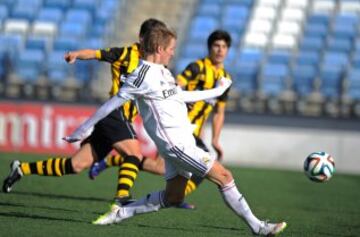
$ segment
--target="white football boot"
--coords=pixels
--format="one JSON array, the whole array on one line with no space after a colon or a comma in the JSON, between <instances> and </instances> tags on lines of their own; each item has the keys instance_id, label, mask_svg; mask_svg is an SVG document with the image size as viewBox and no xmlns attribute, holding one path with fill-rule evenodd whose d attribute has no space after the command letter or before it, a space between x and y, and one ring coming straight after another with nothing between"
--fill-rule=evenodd
<instances>
[{"instance_id":1,"label":"white football boot","mask_svg":"<svg viewBox=\"0 0 360 237\"><path fill-rule=\"evenodd\" d=\"M122 209L119 205L115 204L112 204L111 207L110 211L109 211L103 215L102 215L92 222L92 224L99 225L107 225L121 222L124 218L122 218L121 214L123 210Z\"/></svg>"},{"instance_id":2,"label":"white football boot","mask_svg":"<svg viewBox=\"0 0 360 237\"><path fill-rule=\"evenodd\" d=\"M269 237L271 236L275 236L282 232L287 226L287 224L286 222L274 223L269 223L266 221L262 221L261 224L260 228L258 233L254 233L257 235L261 236L265 236Z\"/></svg>"}]
</instances>

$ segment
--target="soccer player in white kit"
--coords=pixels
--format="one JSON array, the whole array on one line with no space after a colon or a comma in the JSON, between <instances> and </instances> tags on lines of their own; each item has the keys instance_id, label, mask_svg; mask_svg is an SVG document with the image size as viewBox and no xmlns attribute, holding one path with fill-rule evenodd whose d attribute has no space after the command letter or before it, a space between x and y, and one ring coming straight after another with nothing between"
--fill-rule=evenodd
<instances>
[{"instance_id":1,"label":"soccer player in white kit","mask_svg":"<svg viewBox=\"0 0 360 237\"><path fill-rule=\"evenodd\" d=\"M205 177L217 185L224 200L231 209L246 222L254 234L265 236L273 236L284 230L287 224L283 222L277 223L270 223L260 220L253 214L244 197L238 190L233 179L231 172L224 167L213 157L208 153L197 147L193 134L193 127L188 118L185 102L192 102L216 97L221 95L231 84L230 80L223 78L219 86L214 89L201 91L183 91L176 85L175 80L171 73L164 65L168 65L174 54L176 43L176 34L168 29L155 29L144 36L143 47L143 59L136 70L127 76L121 91L115 96L110 99L96 111L94 115L85 122L72 134L64 139L69 142L73 142L83 139L90 128L113 110L128 100L136 100L146 131L155 143L161 155L165 160L165 177L167 181L165 190L150 193L137 201L125 206L113 206L112 210L96 220L94 224L103 225L117 223L138 214L156 211L160 209L177 205L183 201L187 180L194 174Z\"/></svg>"}]
</instances>

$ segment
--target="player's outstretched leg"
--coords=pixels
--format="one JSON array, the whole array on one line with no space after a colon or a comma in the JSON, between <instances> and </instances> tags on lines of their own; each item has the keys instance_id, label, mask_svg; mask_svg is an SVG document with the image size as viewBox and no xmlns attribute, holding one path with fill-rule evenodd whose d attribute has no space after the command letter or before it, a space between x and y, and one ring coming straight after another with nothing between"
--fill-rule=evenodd
<instances>
[{"instance_id":1,"label":"player's outstretched leg","mask_svg":"<svg viewBox=\"0 0 360 237\"><path fill-rule=\"evenodd\" d=\"M219 186L219 190L225 202L229 208L233 210L236 214L242 218L250 228L252 232L256 235L265 236L273 236L281 232L285 229L287 225L285 222L275 223L270 223L263 221L259 220L253 213L248 204L244 196L239 191L236 185L232 176L231 172L225 168L217 161L215 161L213 166L207 176L208 179L215 183Z\"/></svg>"},{"instance_id":2,"label":"player's outstretched leg","mask_svg":"<svg viewBox=\"0 0 360 237\"><path fill-rule=\"evenodd\" d=\"M10 173L7 177L3 182L3 188L2 186L3 192L8 193L12 190L13 185L20 180L23 175L23 174L20 167L20 161L16 160L13 160L10 166Z\"/></svg>"},{"instance_id":3,"label":"player's outstretched leg","mask_svg":"<svg viewBox=\"0 0 360 237\"><path fill-rule=\"evenodd\" d=\"M64 175L72 174L76 173L73 168L72 162L72 158L50 158L47 160L42 160L34 162L22 162L15 160L11 163L10 168L10 173L4 181L2 191L7 193L11 191L15 183L19 181L22 176L34 175L47 176L56 176L60 177Z\"/></svg>"}]
</instances>

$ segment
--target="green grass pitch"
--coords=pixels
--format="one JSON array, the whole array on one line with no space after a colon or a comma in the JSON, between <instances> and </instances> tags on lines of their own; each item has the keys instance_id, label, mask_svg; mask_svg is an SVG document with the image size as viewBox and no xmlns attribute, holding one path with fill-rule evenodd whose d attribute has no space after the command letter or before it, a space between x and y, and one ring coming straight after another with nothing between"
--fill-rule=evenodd
<instances>
[{"instance_id":1,"label":"green grass pitch","mask_svg":"<svg viewBox=\"0 0 360 237\"><path fill-rule=\"evenodd\" d=\"M116 183L116 169L110 169L101 174L94 182L87 178L87 171L78 176L54 177L41 177L37 176L25 177L16 185L10 194L0 193L0 236L82 236L86 237L93 236L142 236L146 237L153 236L204 236L208 237L231 236L253 236L242 220L234 215L224 204L215 186L206 181L200 188L187 198L187 201L196 205L197 209L193 211L176 209L168 209L155 213L139 216L116 225L108 226L93 226L91 221L108 210L108 205L115 191ZM234 175L238 187L243 192L254 212L259 218L274 220L286 220L289 226L280 236L309 236L313 237L324 236L360 236L360 176L337 174L327 183L320 184L309 181L302 172L298 172L262 169L230 167ZM133 190L134 197L139 197L153 190L158 190L164 186L163 178L142 172ZM47 158L45 156L10 154L0 154L0 176L3 180L8 173L10 161L14 158L31 161Z\"/></svg>"}]
</instances>

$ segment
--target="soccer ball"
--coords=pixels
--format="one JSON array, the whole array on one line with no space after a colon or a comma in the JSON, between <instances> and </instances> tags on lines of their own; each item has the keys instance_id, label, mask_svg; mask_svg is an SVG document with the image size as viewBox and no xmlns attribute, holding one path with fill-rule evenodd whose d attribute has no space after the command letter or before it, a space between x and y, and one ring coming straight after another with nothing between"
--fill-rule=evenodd
<instances>
[{"instance_id":1,"label":"soccer ball","mask_svg":"<svg viewBox=\"0 0 360 237\"><path fill-rule=\"evenodd\" d=\"M331 155L325 152L316 152L312 153L305 159L304 164L304 171L307 177L311 180L317 182L323 182L327 181L331 178L335 171L335 165L334 160Z\"/></svg>"}]
</instances>

